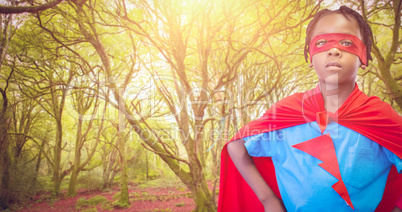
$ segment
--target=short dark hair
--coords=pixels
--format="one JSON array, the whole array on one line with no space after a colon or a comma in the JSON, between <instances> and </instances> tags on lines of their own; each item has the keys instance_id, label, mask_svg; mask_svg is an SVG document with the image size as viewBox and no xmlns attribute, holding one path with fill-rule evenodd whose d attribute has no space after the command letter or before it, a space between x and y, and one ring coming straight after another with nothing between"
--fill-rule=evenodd
<instances>
[{"instance_id":1,"label":"short dark hair","mask_svg":"<svg viewBox=\"0 0 402 212\"><path fill-rule=\"evenodd\" d=\"M350 21L349 17L351 16L355 18L359 26L360 30L361 33L363 37L363 41L362 41L366 47L367 61L367 66L368 64L368 60L372 60L371 53L370 55L371 50L372 40L371 42L372 32L370 27L366 22L361 15L352 9L349 8L345 6L341 6L338 10L330 10L326 9L322 10L315 14L314 18L311 20L307 27L306 32L304 55L307 63L308 61L309 44L312 38L312 33L316 25L320 18L324 17L325 15L334 14L341 14Z\"/></svg>"}]
</instances>

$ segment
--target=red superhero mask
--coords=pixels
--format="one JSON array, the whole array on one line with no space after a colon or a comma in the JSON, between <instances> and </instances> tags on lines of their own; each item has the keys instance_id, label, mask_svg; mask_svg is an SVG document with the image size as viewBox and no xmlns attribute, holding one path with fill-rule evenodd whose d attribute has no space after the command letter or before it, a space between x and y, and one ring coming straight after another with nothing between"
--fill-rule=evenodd
<instances>
[{"instance_id":1,"label":"red superhero mask","mask_svg":"<svg viewBox=\"0 0 402 212\"><path fill-rule=\"evenodd\" d=\"M367 65L366 47L360 39L354 35L341 33L330 33L326 34L321 34L316 36L310 41L309 45L310 63L312 60L312 56L317 53L329 50L329 49L336 48L357 55L360 59L363 64ZM347 42L348 46L345 45L345 40L351 41L351 43ZM323 40L323 43L319 42L321 45L317 46L319 40Z\"/></svg>"}]
</instances>

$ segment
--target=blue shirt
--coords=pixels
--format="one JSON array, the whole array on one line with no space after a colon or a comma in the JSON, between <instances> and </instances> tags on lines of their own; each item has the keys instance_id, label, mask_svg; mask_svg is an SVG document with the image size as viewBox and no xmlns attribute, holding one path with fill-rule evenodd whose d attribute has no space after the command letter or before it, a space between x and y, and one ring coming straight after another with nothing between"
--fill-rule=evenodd
<instances>
[{"instance_id":1,"label":"blue shirt","mask_svg":"<svg viewBox=\"0 0 402 212\"><path fill-rule=\"evenodd\" d=\"M353 210L331 186L339 181L332 175L318 165L321 161L307 153L297 149L291 146L317 137L322 135L316 122L312 122L296 126L244 138L247 151L251 156L258 157L271 157L274 164L278 186L285 205L288 211L374 211L381 200L389 171L394 164L397 168L398 172L402 174L402 160L390 151L357 132L347 128L334 122L329 123L323 134L329 133L333 141L341 175L346 187L355 210Z\"/></svg>"}]
</instances>

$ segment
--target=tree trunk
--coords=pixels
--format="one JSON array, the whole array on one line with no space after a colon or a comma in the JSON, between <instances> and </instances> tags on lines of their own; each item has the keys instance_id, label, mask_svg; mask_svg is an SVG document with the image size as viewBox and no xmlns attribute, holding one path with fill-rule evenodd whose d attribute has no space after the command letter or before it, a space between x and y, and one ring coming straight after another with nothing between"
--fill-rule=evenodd
<instances>
[{"instance_id":1,"label":"tree trunk","mask_svg":"<svg viewBox=\"0 0 402 212\"><path fill-rule=\"evenodd\" d=\"M9 81L13 73L14 69L13 67L6 81L4 89L0 88L0 92L2 99L2 103L0 113L0 209L7 209L9 200L9 185L10 173L11 159L9 153L9 146L7 133L8 127L8 104L7 89L9 85ZM11 31L12 23L12 15L10 15L3 20L2 15L0 18L1 23L0 30L0 70L2 70L1 68L5 58L9 44L11 38L13 33L9 33L9 26ZM15 5L15 1L11 1L11 5L14 6ZM1 85L4 85L3 81Z\"/></svg>"},{"instance_id":2,"label":"tree trunk","mask_svg":"<svg viewBox=\"0 0 402 212\"><path fill-rule=\"evenodd\" d=\"M193 178L192 183L186 186L191 190L192 196L196 206L194 211L198 212L211 211L216 211L217 209L215 202L207 185L204 175L203 175L201 170L194 171L198 174L197 179Z\"/></svg>"},{"instance_id":3,"label":"tree trunk","mask_svg":"<svg viewBox=\"0 0 402 212\"><path fill-rule=\"evenodd\" d=\"M216 211L217 209L215 202L216 201L213 201L211 194L207 186L206 182L202 183L201 183L196 186L192 192L194 201L195 201L196 206L195 211L198 212L203 212Z\"/></svg>"},{"instance_id":4,"label":"tree trunk","mask_svg":"<svg viewBox=\"0 0 402 212\"><path fill-rule=\"evenodd\" d=\"M82 134L82 130L83 116L82 114L79 114L79 118L78 122L76 139L75 150L75 155L73 167L70 180L69 182L69 186L67 195L70 196L74 196L77 194L76 193L75 189L80 166L81 160Z\"/></svg>"},{"instance_id":5,"label":"tree trunk","mask_svg":"<svg viewBox=\"0 0 402 212\"><path fill-rule=\"evenodd\" d=\"M116 153L115 149L112 149L109 159L105 159L108 157L106 156L104 157L103 176L103 189L108 188L112 186L114 176L117 171L115 171L116 169L115 170ZM106 146L105 148L105 153L106 151Z\"/></svg>"},{"instance_id":6,"label":"tree trunk","mask_svg":"<svg viewBox=\"0 0 402 212\"><path fill-rule=\"evenodd\" d=\"M145 163L146 161L146 180L150 179L149 178L149 166L148 155L147 151L145 151L146 159Z\"/></svg>"},{"instance_id":7,"label":"tree trunk","mask_svg":"<svg viewBox=\"0 0 402 212\"><path fill-rule=\"evenodd\" d=\"M53 195L58 196L60 193L61 180L60 175L61 154L62 148L61 149L62 140L62 127L61 118L57 118L59 119L56 119L56 142L54 148L54 158L53 177L53 184L54 182L53 191Z\"/></svg>"},{"instance_id":8,"label":"tree trunk","mask_svg":"<svg viewBox=\"0 0 402 212\"><path fill-rule=\"evenodd\" d=\"M9 181L10 175L9 168L11 164L10 158L9 158L7 134L7 129L8 127L6 121L5 113L3 114L4 113L0 114L0 209L6 209L8 208L9 196ZM5 108L2 109L6 112ZM5 101L7 100L2 99Z\"/></svg>"},{"instance_id":9,"label":"tree trunk","mask_svg":"<svg viewBox=\"0 0 402 212\"><path fill-rule=\"evenodd\" d=\"M35 174L32 181L32 189L36 186L37 182L37 180L39 172L40 166L42 159L42 152L45 146L45 140L43 140L41 144L41 147L39 151L37 162L35 168Z\"/></svg>"},{"instance_id":10,"label":"tree trunk","mask_svg":"<svg viewBox=\"0 0 402 212\"><path fill-rule=\"evenodd\" d=\"M202 136L198 136L196 140L191 140L187 142L185 146L189 159L190 165L189 163L190 173L191 177L192 175L191 181L187 182L186 179L178 175L179 178L185 183L192 193L193 199L196 206L195 211L216 211L217 209L215 202L208 188L204 173L203 172L203 167L202 163L199 159L197 153L197 146L198 142L202 142ZM198 122L201 122L201 120L195 120L196 126ZM195 133L200 133L199 131Z\"/></svg>"},{"instance_id":11,"label":"tree trunk","mask_svg":"<svg viewBox=\"0 0 402 212\"><path fill-rule=\"evenodd\" d=\"M121 171L121 188L119 201L119 206L124 207L128 207L129 205L128 183L127 169L126 164L126 157L125 153L126 145L124 133L126 122L124 114L123 114L125 103L123 98L119 99L119 107L118 116L119 120L118 131L118 144L120 155L120 161L119 159ZM124 90L119 88L119 92L122 97L124 93Z\"/></svg>"},{"instance_id":12,"label":"tree trunk","mask_svg":"<svg viewBox=\"0 0 402 212\"><path fill-rule=\"evenodd\" d=\"M62 141L63 136L62 129L62 116L66 98L68 90L68 87L62 90L61 95L56 90L54 86L50 90L52 98L52 102L51 106L53 110L53 115L56 122L56 135L54 149L54 157L53 176L53 180L54 186L53 191L53 195L57 196L60 194L60 190L61 182L64 177L66 173L61 174L60 172L62 167L61 166L62 145L63 139ZM67 81L66 80L66 85L69 85L74 76L74 72L70 72L70 74ZM51 78L51 83L53 80Z\"/></svg>"}]
</instances>

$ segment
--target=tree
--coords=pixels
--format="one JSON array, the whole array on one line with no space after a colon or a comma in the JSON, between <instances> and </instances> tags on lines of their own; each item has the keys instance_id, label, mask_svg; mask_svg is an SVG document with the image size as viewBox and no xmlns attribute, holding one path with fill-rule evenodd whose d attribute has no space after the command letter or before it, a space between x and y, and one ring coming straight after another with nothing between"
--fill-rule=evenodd
<instances>
[{"instance_id":1,"label":"tree","mask_svg":"<svg viewBox=\"0 0 402 212\"><path fill-rule=\"evenodd\" d=\"M160 131L150 127L145 122L145 128L134 120L129 121L146 144L147 148L160 156L191 191L196 205L196 211L212 211L216 209L214 200L207 186L204 169L205 163L204 150L205 124L214 119L205 117L205 112L210 101L210 93L220 89L235 79L243 62L251 52L257 51L266 44L269 37L293 28L297 28L311 16L304 19L295 18L285 24L283 16L287 18L292 14L304 13L308 14L315 10L308 6L299 7L299 5L279 2L273 2L269 5L277 9L258 11L258 8L269 8L261 2L240 2L234 6L227 2L207 2L197 3L148 1L132 2L121 1L118 6L120 20L125 21L123 26L148 40L149 46L157 51L157 55L150 55L155 59L155 63L147 62L148 68L158 86L159 94L170 114L174 115L175 124L179 130L178 143L184 146L187 159L181 158L170 149L166 142L155 133ZM217 73L212 72L211 67L215 66L210 61L212 55L220 52L225 52L216 56L225 61ZM133 12L126 8L128 4L136 10L146 11L141 13L141 17L130 16ZM171 82L164 80L163 72L170 75ZM167 64L169 69L163 68L159 63ZM185 165L189 171L182 168L181 164Z\"/></svg>"},{"instance_id":2,"label":"tree","mask_svg":"<svg viewBox=\"0 0 402 212\"><path fill-rule=\"evenodd\" d=\"M391 93L392 99L396 102L400 109L402 109L402 76L397 67L395 71L391 67L396 65L400 59L396 58L402 42L400 35L401 21L402 2L399 0L394 0L392 1L387 1L384 6L393 13L393 22L391 27L392 33L392 41L388 51L382 51L377 40L373 37L371 38L373 42L372 52L375 56L377 60L377 64L381 78L380 78L387 86L388 91ZM361 2L361 10L363 14L364 19L368 22L368 16L371 14L376 12L376 8L383 6L381 5L375 5L371 11L366 11L366 7L363 0ZM399 55L402 53L399 51Z\"/></svg>"},{"instance_id":3,"label":"tree","mask_svg":"<svg viewBox=\"0 0 402 212\"><path fill-rule=\"evenodd\" d=\"M133 139L127 139L127 122L142 141L145 148L159 156L184 184L191 190L197 211L216 211L215 190L212 194L207 185L207 179L210 156L213 160L214 174L218 177L219 155L222 146L239 126L258 116L271 104L280 98L303 87L311 86L310 71L303 67L300 38L303 26L319 8L321 2L309 1L219 1L207 1L199 2L144 0L118 0L114 1L68 1L56 7L27 16L23 33L19 33L20 41L14 45L22 50L18 53L18 73L21 78L20 85L25 96L34 97L55 123L54 141L47 142L44 136L41 144L36 145L39 164L42 153L52 165L55 193L59 191L61 179L71 173L69 194L74 194L74 182L79 172L85 169L81 160L81 153L87 131L94 135L92 150L99 148L95 145L101 140L104 186L109 186L117 172L121 173L121 205L128 206L127 170L131 160L126 148ZM79 114L96 110L90 99L105 101L104 109L116 114L118 123L104 121L106 125L115 124L116 133L108 128L103 131L103 120L97 124L97 129L90 128L81 118L77 119L75 144L63 142L63 127L67 123L62 115L66 104L71 98ZM65 145L74 146L75 159L72 166L66 168L60 160L67 159ZM75 77L84 76L91 79L91 86L73 84ZM212 139L209 135L218 129L218 138ZM302 80L306 84L298 87L295 83ZM52 155L47 151L53 147ZM259 104L262 99L267 104Z\"/></svg>"},{"instance_id":4,"label":"tree","mask_svg":"<svg viewBox=\"0 0 402 212\"><path fill-rule=\"evenodd\" d=\"M69 196L75 196L76 192L75 188L77 180L78 175L85 167L89 162L96 151L98 144L99 139L97 138L91 152L83 163L81 163L81 152L87 139L88 134L92 128L98 108L99 104L98 100L99 96L95 94L94 90L85 89L85 87L91 87L90 84L83 83L81 82L74 86L82 88L75 89L72 93L74 109L78 115L78 121L75 148L73 164L69 186L67 194ZM92 107L92 112L90 120L89 120L85 131L83 133L83 124L85 115ZM103 121L104 121L102 118L101 123L102 121L99 131L102 131Z\"/></svg>"},{"instance_id":5,"label":"tree","mask_svg":"<svg viewBox=\"0 0 402 212\"><path fill-rule=\"evenodd\" d=\"M48 162L51 163L53 170L53 178L54 186L53 193L57 196L60 192L60 185L63 178L68 174L71 169L71 167L64 171L62 171L61 160L62 160L63 138L63 122L62 117L67 96L70 89L70 83L76 74L77 70L73 64L63 61L56 61L57 56L52 54L46 55L42 52L38 54L31 52L27 54L25 52L20 55L20 61L21 65L18 68L18 74L25 78L19 82L24 88L21 92L28 97L37 100L41 108L45 111L54 119L56 130L53 149L53 160ZM37 40L29 45L36 45ZM39 73L41 74L31 76L33 75L30 73Z\"/></svg>"},{"instance_id":6,"label":"tree","mask_svg":"<svg viewBox=\"0 0 402 212\"><path fill-rule=\"evenodd\" d=\"M41 5L35 6L0 6L0 13L3 14L9 14L28 13L34 13L48 9L52 8L56 6L64 0L55 0Z\"/></svg>"},{"instance_id":7,"label":"tree","mask_svg":"<svg viewBox=\"0 0 402 212\"><path fill-rule=\"evenodd\" d=\"M9 86L9 81L12 76L13 71L11 71L6 79L5 88L0 88L0 92L2 96L2 105L0 113L0 166L1 170L0 171L0 209L4 209L8 208L9 194L9 183L10 171L9 169L11 164L9 152L9 144L7 132L9 121L9 117L8 106L9 106L7 94L7 90Z\"/></svg>"},{"instance_id":8,"label":"tree","mask_svg":"<svg viewBox=\"0 0 402 212\"><path fill-rule=\"evenodd\" d=\"M10 85L14 70L14 64L8 71L4 71L3 62L4 64L7 53L10 41L14 33L15 29L13 29L13 15L0 15L0 32L2 36L0 38L0 70L2 70L0 73L1 78L0 85L1 100L0 115L0 209L4 209L8 208L9 194L9 188L10 166L9 143L7 132L9 125L10 121L9 102L9 98L7 92L11 85Z\"/></svg>"},{"instance_id":9,"label":"tree","mask_svg":"<svg viewBox=\"0 0 402 212\"><path fill-rule=\"evenodd\" d=\"M118 152L117 149L116 145L114 145L116 137L117 136L111 136L104 132L102 132L103 142L101 156L102 154L102 161L104 161L103 165L102 163L103 169L103 187L104 189L109 188L113 185L114 178L117 174L119 170L119 165L117 161ZM105 131L107 130L106 128Z\"/></svg>"},{"instance_id":10,"label":"tree","mask_svg":"<svg viewBox=\"0 0 402 212\"><path fill-rule=\"evenodd\" d=\"M401 30L401 20L402 2L399 0L390 0L367 2L361 0L357 2L346 1L353 8L354 8L362 14L363 18L370 26L373 32L372 41L372 53L374 54L375 58L372 65L368 68L366 72L360 75L365 76L368 74L372 74L384 83L383 94L379 93L384 99L389 98L390 104L396 103L400 112L402 109L402 83L401 62L401 49L402 39L400 34Z\"/></svg>"}]
</instances>

